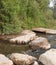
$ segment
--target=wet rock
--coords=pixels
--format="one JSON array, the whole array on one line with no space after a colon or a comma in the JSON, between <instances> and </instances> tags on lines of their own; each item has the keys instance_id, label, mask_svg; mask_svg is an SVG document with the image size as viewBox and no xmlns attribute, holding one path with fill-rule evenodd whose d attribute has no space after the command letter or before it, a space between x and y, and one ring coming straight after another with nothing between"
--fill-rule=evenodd
<instances>
[{"instance_id":1,"label":"wet rock","mask_svg":"<svg viewBox=\"0 0 56 65\"><path fill-rule=\"evenodd\" d=\"M34 32L34 34L30 33L29 34L20 36L17 37L9 40L11 43L23 44L25 44L31 41L32 40L34 40L36 35Z\"/></svg>"},{"instance_id":2,"label":"wet rock","mask_svg":"<svg viewBox=\"0 0 56 65\"><path fill-rule=\"evenodd\" d=\"M14 53L13 53L8 57L17 65L28 65L34 63L34 62L36 59L36 58L26 54Z\"/></svg>"},{"instance_id":3,"label":"wet rock","mask_svg":"<svg viewBox=\"0 0 56 65\"><path fill-rule=\"evenodd\" d=\"M13 62L8 58L2 54L0 54L0 65L13 65Z\"/></svg>"},{"instance_id":4,"label":"wet rock","mask_svg":"<svg viewBox=\"0 0 56 65\"><path fill-rule=\"evenodd\" d=\"M45 65L56 65L56 49L51 49L49 50L41 55L40 54L39 61Z\"/></svg>"},{"instance_id":5,"label":"wet rock","mask_svg":"<svg viewBox=\"0 0 56 65\"><path fill-rule=\"evenodd\" d=\"M51 47L47 39L42 37L39 37L29 43L29 47L30 46L32 50L37 50L38 48L45 49L45 50L50 48Z\"/></svg>"},{"instance_id":6,"label":"wet rock","mask_svg":"<svg viewBox=\"0 0 56 65\"><path fill-rule=\"evenodd\" d=\"M39 65L37 61L36 61L32 64L35 65Z\"/></svg>"},{"instance_id":7,"label":"wet rock","mask_svg":"<svg viewBox=\"0 0 56 65\"><path fill-rule=\"evenodd\" d=\"M38 56L40 55L38 49L37 52L35 51L29 50L25 52L26 54L36 57L38 61Z\"/></svg>"},{"instance_id":8,"label":"wet rock","mask_svg":"<svg viewBox=\"0 0 56 65\"><path fill-rule=\"evenodd\" d=\"M55 38L56 40L56 35L48 35L46 36L49 41L52 42L52 41L56 41Z\"/></svg>"}]
</instances>

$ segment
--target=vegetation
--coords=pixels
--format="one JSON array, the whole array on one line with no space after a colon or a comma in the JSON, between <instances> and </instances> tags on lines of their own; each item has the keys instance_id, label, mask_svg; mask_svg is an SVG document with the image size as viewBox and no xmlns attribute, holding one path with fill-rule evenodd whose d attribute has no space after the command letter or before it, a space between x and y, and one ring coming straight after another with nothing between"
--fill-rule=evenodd
<instances>
[{"instance_id":1,"label":"vegetation","mask_svg":"<svg viewBox=\"0 0 56 65\"><path fill-rule=\"evenodd\" d=\"M52 28L56 28L56 27L52 25L55 25L56 22L54 20L52 16L53 14L52 10L50 10L48 6L49 2L49 0L0 0L0 33L4 33L8 34L11 33L15 33L19 32L24 29L32 29L34 27L45 27Z\"/></svg>"}]
</instances>

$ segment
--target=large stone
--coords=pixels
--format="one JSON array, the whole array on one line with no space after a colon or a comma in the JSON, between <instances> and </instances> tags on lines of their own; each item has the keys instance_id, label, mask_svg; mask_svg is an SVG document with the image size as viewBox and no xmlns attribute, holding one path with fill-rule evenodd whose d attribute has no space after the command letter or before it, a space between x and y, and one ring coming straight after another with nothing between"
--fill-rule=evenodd
<instances>
[{"instance_id":1,"label":"large stone","mask_svg":"<svg viewBox=\"0 0 56 65\"><path fill-rule=\"evenodd\" d=\"M36 32L40 32L48 34L56 34L56 30L44 28L33 28L35 29L31 29Z\"/></svg>"},{"instance_id":2,"label":"large stone","mask_svg":"<svg viewBox=\"0 0 56 65\"><path fill-rule=\"evenodd\" d=\"M50 34L56 34L56 30L49 29L45 31L47 32L45 33Z\"/></svg>"},{"instance_id":3,"label":"large stone","mask_svg":"<svg viewBox=\"0 0 56 65\"><path fill-rule=\"evenodd\" d=\"M0 54L0 65L13 65L13 62L8 58L2 54Z\"/></svg>"},{"instance_id":4,"label":"large stone","mask_svg":"<svg viewBox=\"0 0 56 65\"><path fill-rule=\"evenodd\" d=\"M8 57L17 65L28 65L34 63L34 62L36 59L36 58L26 54L14 53L13 53Z\"/></svg>"},{"instance_id":5,"label":"large stone","mask_svg":"<svg viewBox=\"0 0 56 65\"><path fill-rule=\"evenodd\" d=\"M37 61L36 61L32 64L35 65L39 65Z\"/></svg>"},{"instance_id":6,"label":"large stone","mask_svg":"<svg viewBox=\"0 0 56 65\"><path fill-rule=\"evenodd\" d=\"M51 47L47 39L42 37L39 37L29 43L30 46L32 50L37 50L39 48L45 49L49 49Z\"/></svg>"},{"instance_id":7,"label":"large stone","mask_svg":"<svg viewBox=\"0 0 56 65\"><path fill-rule=\"evenodd\" d=\"M49 50L41 55L40 54L39 61L45 65L56 65L56 49L51 49Z\"/></svg>"},{"instance_id":8,"label":"large stone","mask_svg":"<svg viewBox=\"0 0 56 65\"><path fill-rule=\"evenodd\" d=\"M41 32L46 33L46 30L48 29L44 28L33 28L35 29L31 29L36 32Z\"/></svg>"},{"instance_id":9,"label":"large stone","mask_svg":"<svg viewBox=\"0 0 56 65\"><path fill-rule=\"evenodd\" d=\"M9 40L10 42L20 44L25 44L31 41L32 40L34 40L36 35L34 32L34 34L30 33L25 35L19 36L17 37Z\"/></svg>"},{"instance_id":10,"label":"large stone","mask_svg":"<svg viewBox=\"0 0 56 65\"><path fill-rule=\"evenodd\" d=\"M33 31L29 30L24 30L20 33L23 35L29 34L32 33L30 34L35 34Z\"/></svg>"}]
</instances>

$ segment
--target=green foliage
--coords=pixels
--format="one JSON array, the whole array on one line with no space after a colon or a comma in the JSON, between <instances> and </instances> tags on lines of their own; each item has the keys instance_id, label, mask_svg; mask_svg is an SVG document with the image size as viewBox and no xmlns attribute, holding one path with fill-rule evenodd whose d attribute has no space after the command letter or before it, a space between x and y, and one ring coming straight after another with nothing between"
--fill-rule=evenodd
<instances>
[{"instance_id":1,"label":"green foliage","mask_svg":"<svg viewBox=\"0 0 56 65\"><path fill-rule=\"evenodd\" d=\"M51 18L52 20L52 11L51 14L50 13L49 15L50 11L48 8L49 0L0 0L0 32L3 33L8 33L6 34L11 33L15 33L19 32L23 29L30 29L34 27L48 27L48 25L47 20L48 22Z\"/></svg>"}]
</instances>

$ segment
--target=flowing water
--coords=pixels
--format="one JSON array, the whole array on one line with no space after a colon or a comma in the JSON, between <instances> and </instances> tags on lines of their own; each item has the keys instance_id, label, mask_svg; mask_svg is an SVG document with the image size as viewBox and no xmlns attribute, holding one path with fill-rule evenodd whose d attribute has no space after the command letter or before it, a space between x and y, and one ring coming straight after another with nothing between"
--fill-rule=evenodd
<instances>
[{"instance_id":1,"label":"flowing water","mask_svg":"<svg viewBox=\"0 0 56 65\"><path fill-rule=\"evenodd\" d=\"M7 42L0 40L0 53L3 54L8 55L6 54L17 53L24 53L25 52L30 55L34 56L38 58L40 54L44 53L46 50L44 50L40 49L35 51L31 51L28 45L18 45L10 44ZM37 33L37 37L38 36L46 37L50 43L52 47L52 48L56 48L56 35L50 35L42 33ZM40 65L42 65L41 63Z\"/></svg>"}]
</instances>

